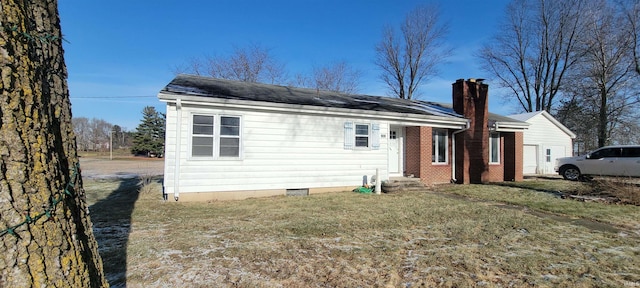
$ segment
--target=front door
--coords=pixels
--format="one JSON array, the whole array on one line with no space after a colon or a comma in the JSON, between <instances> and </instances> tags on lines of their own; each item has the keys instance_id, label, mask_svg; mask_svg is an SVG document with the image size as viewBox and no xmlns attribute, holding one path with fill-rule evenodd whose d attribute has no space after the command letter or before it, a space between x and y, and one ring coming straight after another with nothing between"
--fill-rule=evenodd
<instances>
[{"instance_id":1,"label":"front door","mask_svg":"<svg viewBox=\"0 0 640 288\"><path fill-rule=\"evenodd\" d=\"M400 174L402 171L402 129L398 127L391 127L389 131L388 151L389 163L389 174Z\"/></svg>"}]
</instances>

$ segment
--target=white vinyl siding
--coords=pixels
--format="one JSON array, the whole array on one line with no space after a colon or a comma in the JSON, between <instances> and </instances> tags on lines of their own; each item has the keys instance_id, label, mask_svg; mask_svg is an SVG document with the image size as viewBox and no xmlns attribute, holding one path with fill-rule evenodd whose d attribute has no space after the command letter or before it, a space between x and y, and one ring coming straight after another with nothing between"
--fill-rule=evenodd
<instances>
[{"instance_id":1,"label":"white vinyl siding","mask_svg":"<svg viewBox=\"0 0 640 288\"><path fill-rule=\"evenodd\" d=\"M537 174L555 174L554 165L557 158L572 156L573 150L573 141L570 136L543 115L539 114L527 120L530 125L527 129L523 131L523 144L530 147L535 146L535 152L532 148L524 151L524 171L532 172L533 170ZM550 160L547 156L547 152L550 148L551 151ZM525 155L528 153L535 153L535 155ZM525 161L530 158L532 161ZM532 166L535 165L535 168L526 166ZM530 162L535 160L535 164Z\"/></svg>"},{"instance_id":2,"label":"white vinyl siding","mask_svg":"<svg viewBox=\"0 0 640 288\"><path fill-rule=\"evenodd\" d=\"M432 136L432 163L437 164L446 164L448 160L448 134L446 129L433 129Z\"/></svg>"},{"instance_id":3,"label":"white vinyl siding","mask_svg":"<svg viewBox=\"0 0 640 288\"><path fill-rule=\"evenodd\" d=\"M489 136L489 163L492 164L499 164L500 162L500 133L495 132L491 132Z\"/></svg>"},{"instance_id":4,"label":"white vinyl siding","mask_svg":"<svg viewBox=\"0 0 640 288\"><path fill-rule=\"evenodd\" d=\"M174 187L178 188L180 193L230 191L240 191L334 187L356 187L362 184L363 175L367 175L369 180L378 168L382 179L388 179L387 146L386 136L376 140L376 135L385 135L388 131L389 124L385 122L368 123L344 117L239 110L206 108L199 106L188 106L182 105L181 133L176 132L177 114L173 105L167 114L167 143L173 143L167 150L165 165L165 193L174 193ZM214 138L227 139L239 139L239 157L225 157L218 156L223 146L214 139L213 144L214 157L191 157L193 115L214 115ZM369 125L369 149L355 148L356 123ZM239 117L240 121L237 126L231 121L223 120L223 117ZM174 151L174 147L180 147L180 151ZM181 139L176 139L176 135L181 135ZM225 161L230 158L237 161ZM182 145L175 145L178 140ZM174 182L178 177L179 183Z\"/></svg>"}]
</instances>

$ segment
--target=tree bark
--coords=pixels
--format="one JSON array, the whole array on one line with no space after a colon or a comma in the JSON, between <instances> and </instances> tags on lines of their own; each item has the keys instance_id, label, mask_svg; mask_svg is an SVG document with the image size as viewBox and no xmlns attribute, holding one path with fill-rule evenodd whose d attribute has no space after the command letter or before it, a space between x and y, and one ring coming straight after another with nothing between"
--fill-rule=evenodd
<instances>
[{"instance_id":1,"label":"tree bark","mask_svg":"<svg viewBox=\"0 0 640 288\"><path fill-rule=\"evenodd\" d=\"M108 287L103 271L79 173L75 139L71 123L71 110L66 80L67 74L63 56L62 38L56 0L3 0L0 4L0 56L2 80L0 86L0 252L0 287Z\"/></svg>"}]
</instances>

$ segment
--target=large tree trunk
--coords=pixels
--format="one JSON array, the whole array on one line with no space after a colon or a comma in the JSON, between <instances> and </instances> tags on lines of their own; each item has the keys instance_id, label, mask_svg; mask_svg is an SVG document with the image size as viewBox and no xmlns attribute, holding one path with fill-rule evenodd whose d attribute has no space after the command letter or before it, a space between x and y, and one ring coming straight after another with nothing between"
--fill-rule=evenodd
<instances>
[{"instance_id":1,"label":"large tree trunk","mask_svg":"<svg viewBox=\"0 0 640 288\"><path fill-rule=\"evenodd\" d=\"M63 57L62 42L56 0L1 0L0 5L0 56L2 80L0 86L0 287L95 287L108 286L105 280L96 241L94 237L79 173L76 168L78 163L75 138L71 124L71 112L66 81L67 73Z\"/></svg>"},{"instance_id":2,"label":"large tree trunk","mask_svg":"<svg viewBox=\"0 0 640 288\"><path fill-rule=\"evenodd\" d=\"M598 117L598 146L601 147L608 145L608 130L609 132L608 125L609 120L608 117L608 108L607 106L608 94L605 87L605 80L602 85L600 93L600 107Z\"/></svg>"}]
</instances>

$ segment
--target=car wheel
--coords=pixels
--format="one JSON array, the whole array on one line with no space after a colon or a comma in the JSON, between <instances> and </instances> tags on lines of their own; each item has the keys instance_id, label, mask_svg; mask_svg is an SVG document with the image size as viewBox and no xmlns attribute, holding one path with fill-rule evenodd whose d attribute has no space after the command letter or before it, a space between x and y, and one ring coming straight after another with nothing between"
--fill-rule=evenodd
<instances>
[{"instance_id":1,"label":"car wheel","mask_svg":"<svg viewBox=\"0 0 640 288\"><path fill-rule=\"evenodd\" d=\"M572 181L576 181L581 179L581 175L580 171L577 167L573 166L570 166L563 169L562 173L561 173L564 179Z\"/></svg>"}]
</instances>

